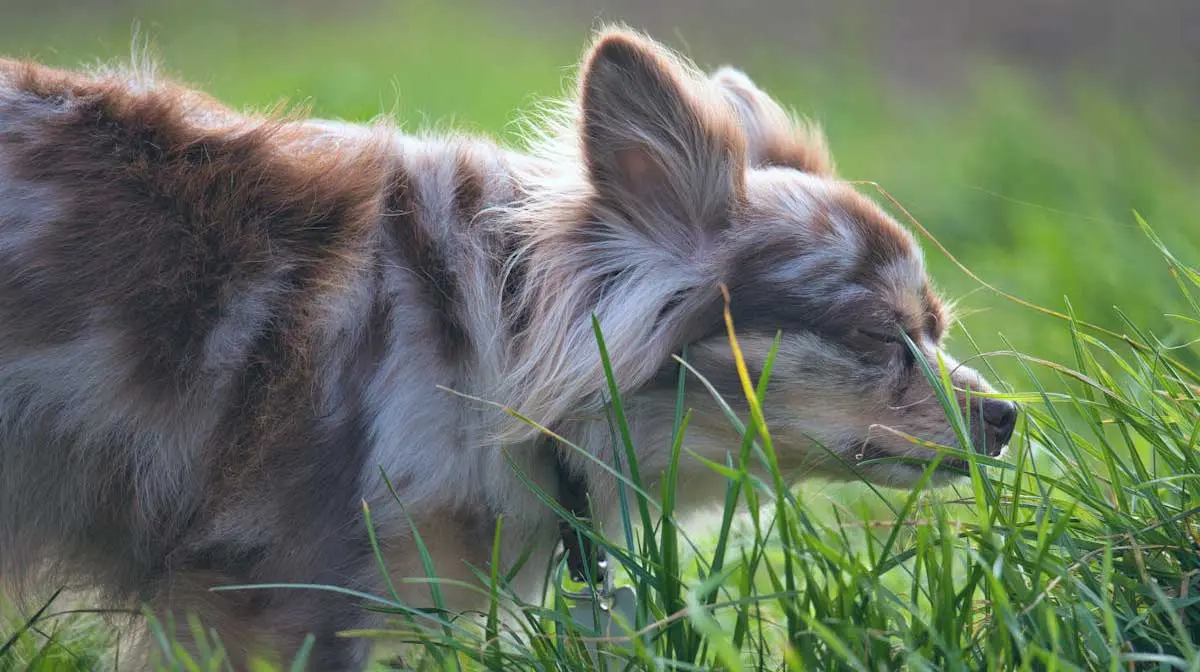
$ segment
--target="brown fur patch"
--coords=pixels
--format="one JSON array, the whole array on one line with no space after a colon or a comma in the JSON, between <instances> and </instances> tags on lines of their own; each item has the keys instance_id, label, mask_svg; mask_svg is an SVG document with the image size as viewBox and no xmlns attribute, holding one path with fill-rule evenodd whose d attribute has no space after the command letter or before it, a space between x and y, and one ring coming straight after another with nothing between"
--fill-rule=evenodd
<instances>
[{"instance_id":1,"label":"brown fur patch","mask_svg":"<svg viewBox=\"0 0 1200 672\"><path fill-rule=\"evenodd\" d=\"M816 141L808 137L791 134L771 135L763 148L762 165L771 166L788 167L807 173L824 176L832 176L834 172L831 160L823 148L814 147Z\"/></svg>"},{"instance_id":2,"label":"brown fur patch","mask_svg":"<svg viewBox=\"0 0 1200 672\"><path fill-rule=\"evenodd\" d=\"M469 149L460 147L456 153L455 160L455 168L453 201L455 210L459 219L465 223L471 223L483 206L484 192L484 177L476 163L474 155Z\"/></svg>"},{"instance_id":3,"label":"brown fur patch","mask_svg":"<svg viewBox=\"0 0 1200 672\"><path fill-rule=\"evenodd\" d=\"M478 585L478 576L474 570L485 570L490 561L488 550L495 533L496 518L458 508L446 508L422 514L411 521L421 536L427 552L436 562L432 568L439 581L446 582L440 589L444 600L451 610L475 604L474 593L468 586ZM419 554L413 552L411 528L405 523L403 533L398 536L406 540L399 547L383 549L385 563L392 576L403 577L426 578L428 574ZM429 585L419 581L397 587L403 599L419 604L429 600ZM477 543L482 539L488 540L484 546Z\"/></svg>"},{"instance_id":4,"label":"brown fur patch","mask_svg":"<svg viewBox=\"0 0 1200 672\"><path fill-rule=\"evenodd\" d=\"M419 217L420 202L411 178L403 166L395 165L388 183L384 212L384 230L399 258L406 262L406 267L421 280L433 316L439 327L440 335L441 355L449 361L457 361L468 353L470 346L469 337L459 312L462 308L458 281L449 256L452 252L443 242L433 237ZM464 197L480 198L477 194L467 193ZM463 202L456 198L456 205Z\"/></svg>"},{"instance_id":5,"label":"brown fur patch","mask_svg":"<svg viewBox=\"0 0 1200 672\"><path fill-rule=\"evenodd\" d=\"M865 197L847 187L838 193L836 206L842 214L842 220L851 226L859 241L857 270L851 276L866 286L877 287L885 281L879 274L890 264L912 257L916 252L913 242L908 234Z\"/></svg>"},{"instance_id":6,"label":"brown fur patch","mask_svg":"<svg viewBox=\"0 0 1200 672\"><path fill-rule=\"evenodd\" d=\"M520 252L519 248L524 240L517 233L509 231L502 234L499 246L500 254L496 255L496 275L503 278L502 293L502 305L509 333L517 339L527 329L533 319L533 306L528 302L520 301L528 270L528 261Z\"/></svg>"},{"instance_id":7,"label":"brown fur patch","mask_svg":"<svg viewBox=\"0 0 1200 672\"><path fill-rule=\"evenodd\" d=\"M748 139L748 157L751 165L757 167L784 167L823 177L832 178L836 172L823 134L816 127L791 118L780 105L764 92L758 89L747 76L731 68L721 68L712 80L727 96L740 118Z\"/></svg>"},{"instance_id":8,"label":"brown fur patch","mask_svg":"<svg viewBox=\"0 0 1200 672\"><path fill-rule=\"evenodd\" d=\"M137 359L137 379L162 382L167 388L145 391L154 396L191 382L203 361L203 343L236 297L255 286L274 289L264 300L275 320L302 327L288 334L303 334L307 308L290 297L341 286L361 262L362 243L376 220L380 157L367 154L347 156L278 150L289 143L288 127L264 121L218 131L198 128L169 88L135 92L118 80L92 79L31 65L5 67L19 88L36 99L28 104L45 106L49 120L33 129L8 131L0 139L15 175L33 182L60 186L68 212L41 235L21 276L0 278L12 324L36 325L67 339L76 333L94 309L112 311L128 328L122 335L130 355ZM291 336L277 345L283 350L304 348Z\"/></svg>"},{"instance_id":9,"label":"brown fur patch","mask_svg":"<svg viewBox=\"0 0 1200 672\"><path fill-rule=\"evenodd\" d=\"M934 341L940 341L948 326L949 317L943 302L931 285L927 283L923 288L923 303L925 310L925 326Z\"/></svg>"}]
</instances>

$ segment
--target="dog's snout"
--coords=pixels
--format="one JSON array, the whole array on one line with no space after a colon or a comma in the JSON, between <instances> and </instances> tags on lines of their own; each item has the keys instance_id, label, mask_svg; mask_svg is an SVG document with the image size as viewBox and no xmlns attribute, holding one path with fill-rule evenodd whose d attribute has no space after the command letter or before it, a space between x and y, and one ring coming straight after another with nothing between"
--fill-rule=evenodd
<instances>
[{"instance_id":1,"label":"dog's snout","mask_svg":"<svg viewBox=\"0 0 1200 672\"><path fill-rule=\"evenodd\" d=\"M1007 444L1013 433L1018 416L1018 408L1015 403L1004 400L989 398L984 398L982 405L982 414L988 430L989 438L988 453L994 455L998 454L1003 446Z\"/></svg>"}]
</instances>

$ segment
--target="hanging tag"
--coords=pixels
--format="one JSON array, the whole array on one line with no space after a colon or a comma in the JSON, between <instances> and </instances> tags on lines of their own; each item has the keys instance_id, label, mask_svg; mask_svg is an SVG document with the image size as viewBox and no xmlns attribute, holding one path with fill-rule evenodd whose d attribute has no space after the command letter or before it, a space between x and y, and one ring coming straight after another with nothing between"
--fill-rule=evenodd
<instances>
[{"instance_id":1,"label":"hanging tag","mask_svg":"<svg viewBox=\"0 0 1200 672\"><path fill-rule=\"evenodd\" d=\"M633 650L632 633L635 629L637 601L636 591L630 586L622 586L615 589L598 592L588 596L574 596L575 603L568 612L572 620L579 625L584 637L594 637L590 633L595 632L597 637L614 638L611 642L586 641L585 645L598 670L620 669L619 661L610 653ZM611 654L602 656L598 653L601 648Z\"/></svg>"}]
</instances>

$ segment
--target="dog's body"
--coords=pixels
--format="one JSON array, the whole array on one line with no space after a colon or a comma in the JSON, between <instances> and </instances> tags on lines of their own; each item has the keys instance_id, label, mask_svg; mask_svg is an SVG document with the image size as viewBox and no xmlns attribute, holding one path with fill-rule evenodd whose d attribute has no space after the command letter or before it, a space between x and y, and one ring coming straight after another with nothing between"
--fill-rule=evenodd
<instances>
[{"instance_id":1,"label":"dog's body","mask_svg":"<svg viewBox=\"0 0 1200 672\"><path fill-rule=\"evenodd\" d=\"M597 316L622 390L643 475L653 483L669 460L677 370L671 355L686 344L689 362L735 405L743 398L721 322L723 283L750 367L760 369L770 343L783 330L766 413L789 478L810 472L843 477L857 460L888 455L932 455L872 426L885 425L951 446L957 442L898 334L902 327L932 362L946 322L912 239L877 207L834 178L820 136L795 123L739 73L726 69L707 79L649 41L617 31L599 38L583 65L579 96L530 157L473 138L407 138L384 128L242 117L191 91L135 75L70 73L0 61L0 578L21 588L69 581L97 589L113 604L141 600L177 614L197 610L237 654L261 646L287 650L316 633L316 669L340 669L361 660L360 645L333 633L369 623L369 614L336 593L302 590L209 592L213 585L277 582L334 584L370 591L382 589L361 509L369 504L392 576L424 576L407 520L411 515L443 578L472 580L468 565L487 566L497 516L503 516L503 562L535 549L521 586L534 595L558 539L557 518L522 482L507 459L550 493L559 491L558 461L587 483L601 520L613 514L616 481L596 464L538 442L538 431L467 395L509 405L609 462L613 445L603 406L604 380L590 318ZM690 384L687 403L697 410L685 447L719 463L739 439L701 385ZM976 447L994 453L1012 432L1011 405L973 407ZM724 482L698 461L684 460L679 491L685 507L715 502ZM881 483L908 484L920 469L873 465L862 472ZM988 389L973 371L958 366L953 381L966 391ZM450 594L451 608L474 607L468 593ZM429 588L414 585L403 596L427 602Z\"/></svg>"}]
</instances>

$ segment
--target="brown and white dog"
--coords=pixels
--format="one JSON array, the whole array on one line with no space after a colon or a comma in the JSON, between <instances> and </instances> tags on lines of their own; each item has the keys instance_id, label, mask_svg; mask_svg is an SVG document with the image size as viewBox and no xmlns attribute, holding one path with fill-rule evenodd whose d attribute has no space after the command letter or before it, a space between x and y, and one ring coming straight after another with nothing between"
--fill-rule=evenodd
<instances>
[{"instance_id":1,"label":"brown and white dog","mask_svg":"<svg viewBox=\"0 0 1200 672\"><path fill-rule=\"evenodd\" d=\"M535 549L518 586L535 595L559 540L557 517L521 480L504 455L551 494L563 487L558 464L589 489L600 521L615 515L616 481L594 462L548 447L535 429L471 397L508 405L609 462L614 444L604 409L605 381L591 319L602 326L649 492L670 458L679 350L735 408L746 409L722 318L724 284L752 375L759 371L777 333L782 333L765 411L786 476L863 477L889 486L909 486L921 473L920 465L855 465L865 458L935 455L881 426L953 447L956 435L914 359L947 358L979 452L997 454L1013 433L1015 405L968 394L991 388L939 349L947 321L912 236L835 174L819 132L793 118L736 69L703 75L681 57L630 30L606 29L595 39L582 63L577 93L546 117L527 154L477 138L404 136L387 127L244 115L145 71L64 72L25 62L0 61L0 576L16 593L58 584L89 588L105 602L200 614L237 656L262 647L286 652L315 633L315 669L342 669L362 663L366 648L336 631L370 624L371 614L336 593L304 590L210 591L216 585L288 582L382 589L361 508L370 505L393 578L424 575L407 516L421 532L441 578L468 580L489 561L495 521L504 516L503 562ZM686 403L695 410L684 451L722 463L740 439L703 385L689 384ZM720 501L724 477L686 457L679 478L680 506L693 508ZM429 599L427 585L401 591L415 606ZM465 592L449 596L456 610L479 606Z\"/></svg>"}]
</instances>

